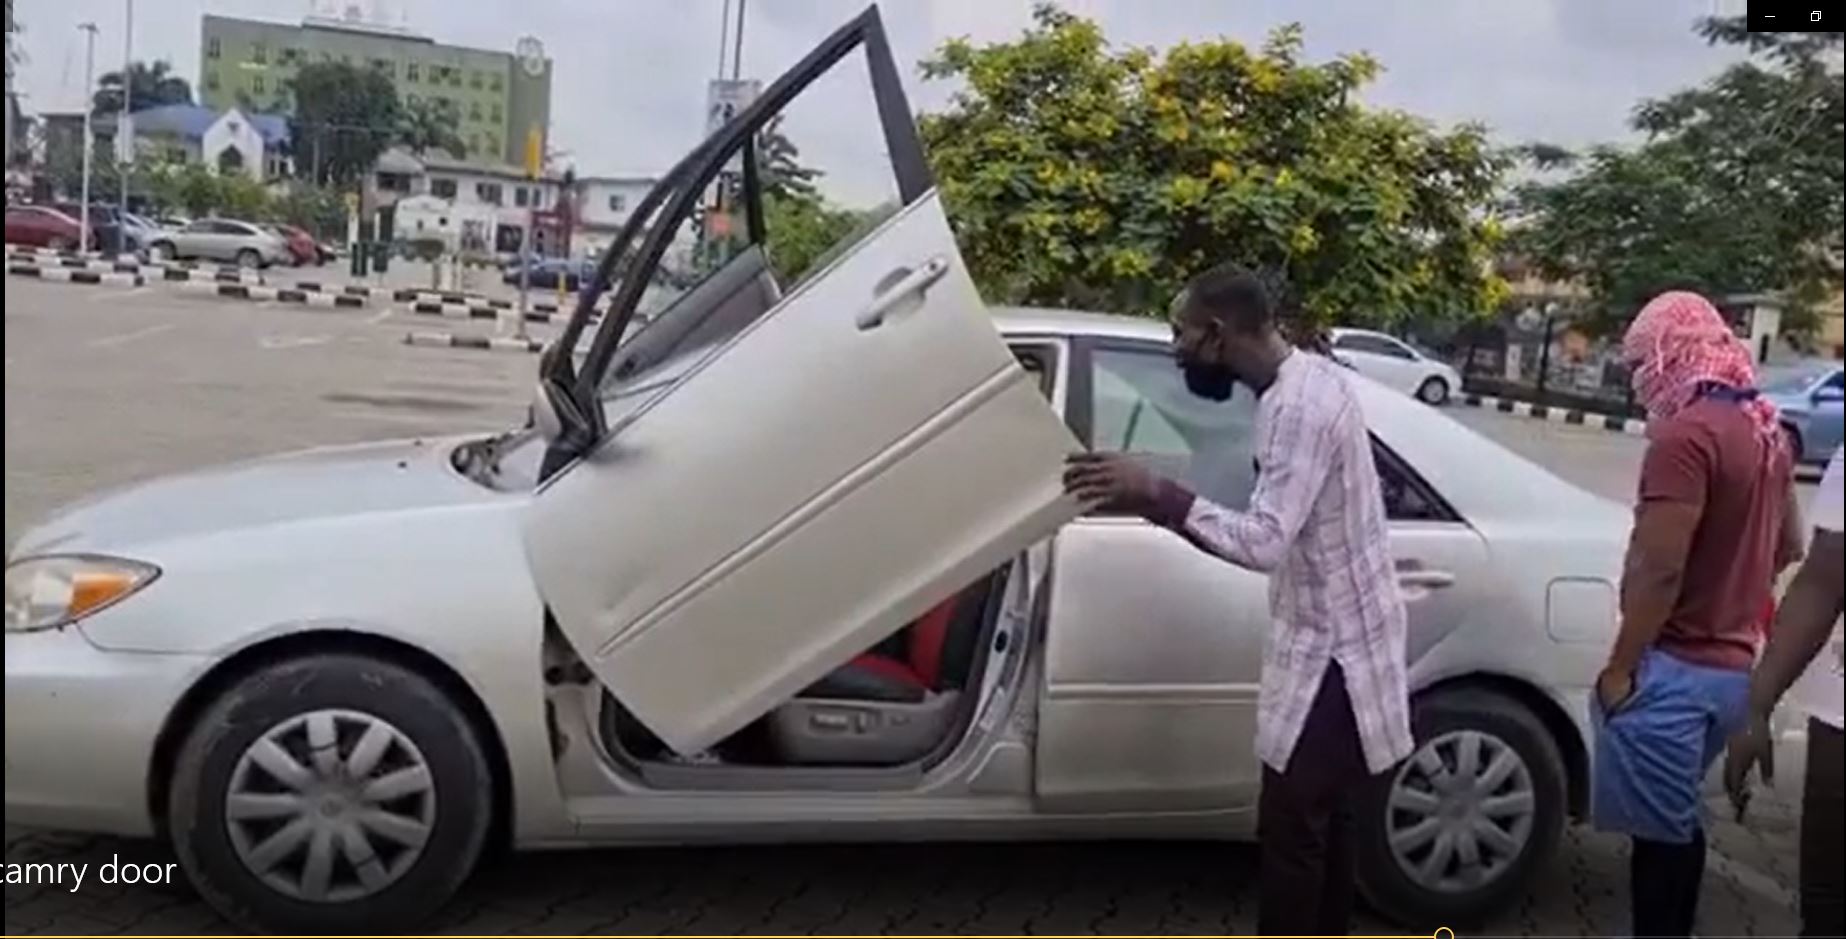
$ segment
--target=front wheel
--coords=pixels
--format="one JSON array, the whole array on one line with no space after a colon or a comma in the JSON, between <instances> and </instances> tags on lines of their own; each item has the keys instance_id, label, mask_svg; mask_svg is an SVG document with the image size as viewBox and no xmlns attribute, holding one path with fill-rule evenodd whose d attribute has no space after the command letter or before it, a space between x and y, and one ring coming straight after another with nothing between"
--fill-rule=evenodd
<instances>
[{"instance_id":1,"label":"front wheel","mask_svg":"<svg viewBox=\"0 0 1846 939\"><path fill-rule=\"evenodd\" d=\"M1524 704L1488 690L1465 688L1438 692L1415 703L1416 752L1369 791L1359 815L1359 881L1368 900L1385 915L1400 923L1475 924L1519 898L1533 874L1553 852L1561 835L1566 800L1566 771L1558 746L1541 720Z\"/></svg>"},{"instance_id":2,"label":"front wheel","mask_svg":"<svg viewBox=\"0 0 1846 939\"><path fill-rule=\"evenodd\" d=\"M1416 397L1426 404L1433 406L1441 406L1447 403L1450 395L1450 388L1447 381L1439 377L1430 377L1421 384L1416 393Z\"/></svg>"},{"instance_id":3,"label":"front wheel","mask_svg":"<svg viewBox=\"0 0 1846 939\"><path fill-rule=\"evenodd\" d=\"M242 249L236 255L236 262L239 267L248 270L259 269L263 264L263 259L260 253L253 249Z\"/></svg>"},{"instance_id":4,"label":"front wheel","mask_svg":"<svg viewBox=\"0 0 1846 939\"><path fill-rule=\"evenodd\" d=\"M176 759L168 806L170 836L180 863L203 897L226 918L249 929L312 934L395 931L412 927L447 901L471 872L482 852L493 809L491 774L479 736L453 700L423 676L390 662L349 654L328 654L271 664L239 680L200 717Z\"/></svg>"},{"instance_id":5,"label":"front wheel","mask_svg":"<svg viewBox=\"0 0 1846 939\"><path fill-rule=\"evenodd\" d=\"M176 250L173 244L169 242L161 241L152 244L149 248L149 254L150 260L156 263L167 263L177 259Z\"/></svg>"}]
</instances>

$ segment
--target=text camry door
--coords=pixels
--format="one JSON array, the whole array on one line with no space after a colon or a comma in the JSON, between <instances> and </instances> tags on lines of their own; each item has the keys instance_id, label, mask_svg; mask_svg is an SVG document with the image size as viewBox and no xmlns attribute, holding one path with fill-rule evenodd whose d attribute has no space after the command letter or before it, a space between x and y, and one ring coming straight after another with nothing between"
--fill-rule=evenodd
<instances>
[{"instance_id":1,"label":"text camry door","mask_svg":"<svg viewBox=\"0 0 1846 939\"><path fill-rule=\"evenodd\" d=\"M608 436L542 488L527 511L525 534L530 564L562 631L616 698L668 745L685 754L714 744L1076 515L1060 485L1061 460L1077 443L999 338L963 264L922 158L874 8L827 42L864 46L903 203L895 215L673 380L670 389L612 427ZM743 140L803 86L802 68L825 70L842 56L806 61L719 133ZM715 172L730 152L719 140L700 170ZM670 178L661 185L703 189L703 180Z\"/></svg>"}]
</instances>

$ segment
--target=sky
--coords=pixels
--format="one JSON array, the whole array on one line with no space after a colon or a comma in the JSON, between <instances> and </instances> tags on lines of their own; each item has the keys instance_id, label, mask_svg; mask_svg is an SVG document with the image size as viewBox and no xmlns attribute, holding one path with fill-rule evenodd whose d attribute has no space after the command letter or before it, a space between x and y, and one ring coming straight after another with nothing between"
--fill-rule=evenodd
<instances>
[{"instance_id":1,"label":"sky","mask_svg":"<svg viewBox=\"0 0 1846 939\"><path fill-rule=\"evenodd\" d=\"M1380 60L1386 71L1364 96L1369 104L1412 111L1440 125L1483 122L1501 142L1545 141L1569 146L1628 137L1626 122L1634 102L1696 83L1738 56L1734 50L1709 48L1690 28L1700 15L1741 12L1743 0L1062 0L1063 7L1096 20L1116 45L1165 47L1181 40L1226 36L1254 45L1280 23L1301 22L1312 61L1361 50ZM658 174L703 136L706 83L717 71L724 0L339 0L446 43L510 51L521 36L539 37L554 62L552 143L581 174ZM837 70L792 108L786 126L806 162L824 168L823 189L847 204L871 204L889 187L863 72ZM17 81L28 111L71 109L84 99L83 21L97 24L97 73L121 66L125 0L14 0L29 60ZM1031 0L885 0L883 14L913 108L941 108L952 88L920 79L914 64L949 37L1003 41L1028 24ZM166 58L189 81L198 75L199 18L204 12L296 23L322 0L138 0L133 33L135 58ZM743 75L768 81L865 5L866 0L740 0L746 3Z\"/></svg>"}]
</instances>

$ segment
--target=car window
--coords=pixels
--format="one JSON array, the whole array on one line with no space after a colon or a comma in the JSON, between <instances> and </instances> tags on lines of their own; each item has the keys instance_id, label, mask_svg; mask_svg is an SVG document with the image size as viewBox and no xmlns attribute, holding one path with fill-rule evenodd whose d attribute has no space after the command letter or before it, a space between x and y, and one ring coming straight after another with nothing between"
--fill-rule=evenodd
<instances>
[{"instance_id":1,"label":"car window","mask_svg":"<svg viewBox=\"0 0 1846 939\"><path fill-rule=\"evenodd\" d=\"M1374 438L1372 445L1374 460L1388 521L1455 521L1453 512L1415 472L1399 457Z\"/></svg>"},{"instance_id":2,"label":"car window","mask_svg":"<svg viewBox=\"0 0 1846 939\"><path fill-rule=\"evenodd\" d=\"M214 229L212 222L200 220L187 224L183 230L188 233L212 233Z\"/></svg>"},{"instance_id":3,"label":"car window","mask_svg":"<svg viewBox=\"0 0 1846 939\"><path fill-rule=\"evenodd\" d=\"M1374 354L1403 359L1413 359L1414 355L1404 346L1386 337L1366 334L1344 334L1334 341L1334 347L1340 350Z\"/></svg>"},{"instance_id":4,"label":"car window","mask_svg":"<svg viewBox=\"0 0 1846 939\"><path fill-rule=\"evenodd\" d=\"M1171 356L1165 350L1105 348L1093 350L1090 366L1090 442L1092 449L1133 454L1155 471L1181 481L1210 501L1233 508L1246 508L1256 477L1253 430L1256 397L1241 386L1227 402L1212 402L1191 394Z\"/></svg>"},{"instance_id":5,"label":"car window","mask_svg":"<svg viewBox=\"0 0 1846 939\"><path fill-rule=\"evenodd\" d=\"M1846 387L1846 372L1836 371L1820 386L1827 389L1840 390Z\"/></svg>"}]
</instances>

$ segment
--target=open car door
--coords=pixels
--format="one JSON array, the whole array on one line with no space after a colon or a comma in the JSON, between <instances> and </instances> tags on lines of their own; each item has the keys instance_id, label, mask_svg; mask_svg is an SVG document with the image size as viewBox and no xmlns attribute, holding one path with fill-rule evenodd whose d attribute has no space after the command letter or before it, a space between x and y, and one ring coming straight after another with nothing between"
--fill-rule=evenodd
<instances>
[{"instance_id":1,"label":"open car door","mask_svg":"<svg viewBox=\"0 0 1846 939\"><path fill-rule=\"evenodd\" d=\"M559 628L615 697L668 746L687 754L715 744L1077 515L1060 489L1061 459L1078 444L1000 339L961 260L929 173L875 7L839 30L669 174L613 244L557 348L547 354L538 421L550 440L546 473L523 524L529 562ZM902 204L798 284L781 284L765 251L754 150L757 131L818 76L860 48L866 55L880 127ZM681 221L692 217L740 246L696 277L662 267ZM637 304L665 282L690 287L624 340ZM615 294L580 367L568 357L605 285ZM746 215L745 224L708 224L713 199Z\"/></svg>"}]
</instances>

